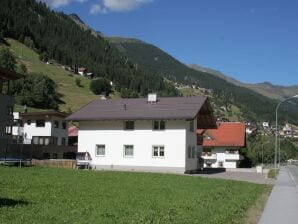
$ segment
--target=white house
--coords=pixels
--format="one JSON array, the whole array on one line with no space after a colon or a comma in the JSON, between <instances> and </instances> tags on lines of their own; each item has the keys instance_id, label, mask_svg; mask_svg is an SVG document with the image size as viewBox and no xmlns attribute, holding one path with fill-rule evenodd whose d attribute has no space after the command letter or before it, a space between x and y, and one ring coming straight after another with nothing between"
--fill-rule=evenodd
<instances>
[{"instance_id":1,"label":"white house","mask_svg":"<svg viewBox=\"0 0 298 224\"><path fill-rule=\"evenodd\" d=\"M11 93L11 85L12 87L11 81L19 79L23 77L22 75L17 73L6 70L7 69L0 68L0 141L2 141L6 142L11 139L12 134L13 114L13 110L15 101L13 96Z\"/></svg>"},{"instance_id":2,"label":"white house","mask_svg":"<svg viewBox=\"0 0 298 224\"><path fill-rule=\"evenodd\" d=\"M20 113L14 113L14 119L13 133L15 138L19 138L23 139L23 144L30 144L32 143L38 145L68 145L68 130L67 123L64 118L68 115L65 113L51 110L49 111L34 112Z\"/></svg>"},{"instance_id":3,"label":"white house","mask_svg":"<svg viewBox=\"0 0 298 224\"><path fill-rule=\"evenodd\" d=\"M92 159L92 168L99 169L138 170L177 172L189 172L198 168L198 159L197 154L201 150L201 146L197 146L197 138L196 129L212 127L216 125L208 99L205 97L183 97L161 98L157 99L155 94L150 94L148 98L107 100L96 100L84 107L67 118L67 120L79 121L78 142L78 152L89 152Z\"/></svg>"},{"instance_id":4,"label":"white house","mask_svg":"<svg viewBox=\"0 0 298 224\"><path fill-rule=\"evenodd\" d=\"M204 161L204 168L238 168L239 164L243 157L239 152L239 148L245 147L245 124L238 122L222 122L218 124L217 129L209 129L205 130L203 129L197 130L197 133L204 136L203 141L203 148L202 157Z\"/></svg>"}]
</instances>

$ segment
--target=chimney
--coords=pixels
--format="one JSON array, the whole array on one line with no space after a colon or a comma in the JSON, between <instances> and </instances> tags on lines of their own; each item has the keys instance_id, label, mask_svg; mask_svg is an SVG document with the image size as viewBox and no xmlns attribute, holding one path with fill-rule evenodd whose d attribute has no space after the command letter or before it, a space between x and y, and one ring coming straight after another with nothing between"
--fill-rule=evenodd
<instances>
[{"instance_id":1,"label":"chimney","mask_svg":"<svg viewBox=\"0 0 298 224\"><path fill-rule=\"evenodd\" d=\"M148 93L148 98L147 102L150 103L156 103L157 101L157 94L155 93L150 93L149 95Z\"/></svg>"}]
</instances>

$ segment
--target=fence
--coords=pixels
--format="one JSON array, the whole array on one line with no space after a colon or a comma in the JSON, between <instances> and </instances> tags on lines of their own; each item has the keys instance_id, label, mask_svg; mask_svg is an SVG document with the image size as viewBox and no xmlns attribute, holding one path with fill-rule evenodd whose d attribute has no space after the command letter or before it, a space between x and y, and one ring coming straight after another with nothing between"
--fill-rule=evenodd
<instances>
[{"instance_id":1,"label":"fence","mask_svg":"<svg viewBox=\"0 0 298 224\"><path fill-rule=\"evenodd\" d=\"M77 147L73 146L41 145L25 144L21 144L17 143L10 139L0 139L0 161L9 162L20 162L32 161L32 164L37 165L42 165L42 164L56 167L75 168L75 160L77 151Z\"/></svg>"},{"instance_id":2,"label":"fence","mask_svg":"<svg viewBox=\"0 0 298 224\"><path fill-rule=\"evenodd\" d=\"M46 166L51 167L62 168L75 169L76 167L76 160L58 159L41 160L37 160L33 159L32 161L32 165Z\"/></svg>"}]
</instances>

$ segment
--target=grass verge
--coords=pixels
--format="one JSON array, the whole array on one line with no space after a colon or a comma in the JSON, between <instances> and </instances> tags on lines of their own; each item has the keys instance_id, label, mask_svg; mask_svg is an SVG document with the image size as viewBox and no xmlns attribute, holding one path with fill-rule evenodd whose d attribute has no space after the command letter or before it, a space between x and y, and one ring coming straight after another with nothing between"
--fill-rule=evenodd
<instances>
[{"instance_id":1,"label":"grass verge","mask_svg":"<svg viewBox=\"0 0 298 224\"><path fill-rule=\"evenodd\" d=\"M210 179L191 176L164 174L120 172L106 172L71 170L40 167L21 168L0 166L0 187L1 191L0 202L0 223L7 223L217 223L245 223L247 218L247 212L257 201L262 195L269 192L271 188L266 185L260 185L234 181Z\"/></svg>"}]
</instances>

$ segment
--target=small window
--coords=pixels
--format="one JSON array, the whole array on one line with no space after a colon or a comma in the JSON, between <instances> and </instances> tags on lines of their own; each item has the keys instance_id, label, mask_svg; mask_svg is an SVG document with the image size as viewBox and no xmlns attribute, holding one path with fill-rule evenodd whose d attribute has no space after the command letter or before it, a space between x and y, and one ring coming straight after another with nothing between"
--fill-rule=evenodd
<instances>
[{"instance_id":1,"label":"small window","mask_svg":"<svg viewBox=\"0 0 298 224\"><path fill-rule=\"evenodd\" d=\"M33 136L33 143L34 145L38 145L38 141L39 137L35 136Z\"/></svg>"},{"instance_id":2,"label":"small window","mask_svg":"<svg viewBox=\"0 0 298 224\"><path fill-rule=\"evenodd\" d=\"M67 122L62 122L62 129L66 129L66 125L67 127L66 123Z\"/></svg>"},{"instance_id":3,"label":"small window","mask_svg":"<svg viewBox=\"0 0 298 224\"><path fill-rule=\"evenodd\" d=\"M134 155L134 146L132 145L124 145L124 157L133 157Z\"/></svg>"},{"instance_id":4,"label":"small window","mask_svg":"<svg viewBox=\"0 0 298 224\"><path fill-rule=\"evenodd\" d=\"M12 115L13 113L13 107L9 106L7 108L7 115Z\"/></svg>"},{"instance_id":5,"label":"small window","mask_svg":"<svg viewBox=\"0 0 298 224\"><path fill-rule=\"evenodd\" d=\"M12 133L12 126L10 125L6 125L5 133L8 135L11 135Z\"/></svg>"},{"instance_id":6,"label":"small window","mask_svg":"<svg viewBox=\"0 0 298 224\"><path fill-rule=\"evenodd\" d=\"M96 145L96 149L95 154L97 156L105 156L106 154L105 145Z\"/></svg>"},{"instance_id":7,"label":"small window","mask_svg":"<svg viewBox=\"0 0 298 224\"><path fill-rule=\"evenodd\" d=\"M190 132L194 132L194 122L192 119L189 123L189 130Z\"/></svg>"},{"instance_id":8,"label":"small window","mask_svg":"<svg viewBox=\"0 0 298 224\"><path fill-rule=\"evenodd\" d=\"M63 137L61 139L61 145L66 145L66 139L67 138Z\"/></svg>"},{"instance_id":9,"label":"small window","mask_svg":"<svg viewBox=\"0 0 298 224\"><path fill-rule=\"evenodd\" d=\"M191 152L191 146L188 146L188 158L191 158L192 153Z\"/></svg>"},{"instance_id":10,"label":"small window","mask_svg":"<svg viewBox=\"0 0 298 224\"><path fill-rule=\"evenodd\" d=\"M125 121L124 124L124 129L127 130L134 130L134 121Z\"/></svg>"},{"instance_id":11,"label":"small window","mask_svg":"<svg viewBox=\"0 0 298 224\"><path fill-rule=\"evenodd\" d=\"M153 130L165 130L165 121L161 120L154 120L153 123Z\"/></svg>"},{"instance_id":12,"label":"small window","mask_svg":"<svg viewBox=\"0 0 298 224\"><path fill-rule=\"evenodd\" d=\"M162 159L165 155L165 153L164 146L153 146L152 148L153 152L152 153L153 157L162 157Z\"/></svg>"},{"instance_id":13,"label":"small window","mask_svg":"<svg viewBox=\"0 0 298 224\"><path fill-rule=\"evenodd\" d=\"M45 127L45 120L36 120L36 127Z\"/></svg>"},{"instance_id":14,"label":"small window","mask_svg":"<svg viewBox=\"0 0 298 224\"><path fill-rule=\"evenodd\" d=\"M31 125L31 120L27 120L27 125Z\"/></svg>"},{"instance_id":15,"label":"small window","mask_svg":"<svg viewBox=\"0 0 298 224\"><path fill-rule=\"evenodd\" d=\"M54 128L59 128L59 121L55 120L54 121Z\"/></svg>"}]
</instances>

